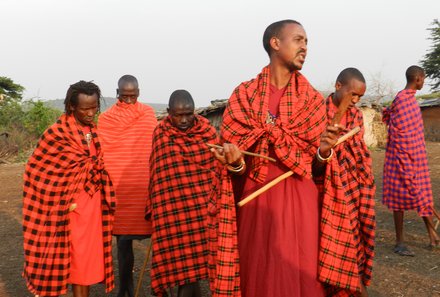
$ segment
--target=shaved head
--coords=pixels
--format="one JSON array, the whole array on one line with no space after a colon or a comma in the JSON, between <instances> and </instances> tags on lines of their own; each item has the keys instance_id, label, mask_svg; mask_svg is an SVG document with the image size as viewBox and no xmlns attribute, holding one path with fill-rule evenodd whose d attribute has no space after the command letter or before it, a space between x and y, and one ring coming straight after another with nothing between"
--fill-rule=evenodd
<instances>
[{"instance_id":1,"label":"shaved head","mask_svg":"<svg viewBox=\"0 0 440 297\"><path fill-rule=\"evenodd\" d=\"M338 76L336 82L340 82L343 85L347 84L350 80L355 79L361 82L365 83L365 79L361 72L358 69L354 68L345 68Z\"/></svg>"},{"instance_id":2,"label":"shaved head","mask_svg":"<svg viewBox=\"0 0 440 297\"><path fill-rule=\"evenodd\" d=\"M121 77L118 82L118 89L122 89L127 86L132 86L137 89L138 89L138 83L137 78L131 75L125 75Z\"/></svg>"},{"instance_id":3,"label":"shaved head","mask_svg":"<svg viewBox=\"0 0 440 297\"><path fill-rule=\"evenodd\" d=\"M416 81L417 76L423 77L425 76L425 72L423 68L419 67L420 66L412 65L414 66L410 66L406 71L406 77L407 83L412 83Z\"/></svg>"},{"instance_id":4,"label":"shaved head","mask_svg":"<svg viewBox=\"0 0 440 297\"><path fill-rule=\"evenodd\" d=\"M171 94L168 105L169 109L173 109L178 105L188 105L192 107L193 109L195 106L194 101L191 95L188 91L184 90L176 90Z\"/></svg>"},{"instance_id":5,"label":"shaved head","mask_svg":"<svg viewBox=\"0 0 440 297\"><path fill-rule=\"evenodd\" d=\"M265 50L268 54L270 57L272 49L270 44L270 40L274 37L280 38L283 28L288 24L296 24L300 26L302 26L300 23L294 20L286 19L288 20L284 20L273 23L267 27L264 33L263 38L263 45Z\"/></svg>"}]
</instances>

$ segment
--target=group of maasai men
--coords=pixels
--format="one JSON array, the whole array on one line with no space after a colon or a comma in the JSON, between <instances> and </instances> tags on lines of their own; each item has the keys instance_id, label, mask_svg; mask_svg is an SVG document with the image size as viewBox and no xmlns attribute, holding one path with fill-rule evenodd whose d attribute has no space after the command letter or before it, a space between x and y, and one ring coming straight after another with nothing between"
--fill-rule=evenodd
<instances>
[{"instance_id":1,"label":"group of maasai men","mask_svg":"<svg viewBox=\"0 0 440 297\"><path fill-rule=\"evenodd\" d=\"M100 109L100 89L94 83L81 81L70 86L65 99L65 112L42 136L26 167L24 177L23 221L25 262L23 274L30 292L40 297L65 295L70 284L75 297L89 296L90 285L104 282L107 293L114 288L112 252L112 236L116 236L119 283L118 297L134 296L133 273L133 241L152 237L151 288L154 296L166 296L175 286L179 297L201 296L200 281L209 280L212 296L276 297L368 296L366 288L371 283L374 254L375 220L374 201L375 189L371 156L363 139L364 129L362 114L355 105L366 92L365 78L356 68L345 68L336 79L335 91L325 100L300 72L307 54L307 35L301 24L291 19L272 23L264 32L263 43L271 61L255 78L241 84L233 91L225 111L219 135L207 119L195 114L195 104L189 91L177 90L171 94L168 105L168 116L158 124L151 107L138 102L139 86L135 76L125 75L118 82L117 103L107 111L100 114L96 126L94 120ZM396 254L414 256L403 242L403 214L405 210L416 209L427 225L431 248L439 248L440 240L433 226L433 205L420 110L413 95L423 87L425 73L420 67L414 66L407 69L407 84L383 115L389 129L385 166L383 202L394 212L396 227ZM351 137L343 137L349 131L354 131Z\"/></svg>"}]
</instances>

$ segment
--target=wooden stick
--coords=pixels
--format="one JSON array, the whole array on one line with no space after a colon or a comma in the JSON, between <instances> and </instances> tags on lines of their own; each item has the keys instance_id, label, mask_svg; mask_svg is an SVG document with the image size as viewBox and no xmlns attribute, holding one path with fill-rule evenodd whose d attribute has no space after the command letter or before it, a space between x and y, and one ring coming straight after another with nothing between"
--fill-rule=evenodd
<instances>
[{"instance_id":1,"label":"wooden stick","mask_svg":"<svg viewBox=\"0 0 440 297\"><path fill-rule=\"evenodd\" d=\"M292 175L293 174L292 170L287 172L279 176L275 179L258 190L251 194L247 197L239 202L238 201L238 206L241 207L243 206L254 199L259 195L263 193L281 181ZM360 127L356 127L338 139L338 141L335 146L345 141L360 131Z\"/></svg>"},{"instance_id":2,"label":"wooden stick","mask_svg":"<svg viewBox=\"0 0 440 297\"><path fill-rule=\"evenodd\" d=\"M142 283L143 276L147 266L150 256L153 242L151 236L150 238L150 242L147 249L145 261L144 260L143 266L140 273L136 289L135 293L135 297L138 297L139 295L140 288Z\"/></svg>"},{"instance_id":3,"label":"wooden stick","mask_svg":"<svg viewBox=\"0 0 440 297\"><path fill-rule=\"evenodd\" d=\"M433 225L431 221L427 220L426 221L426 222L428 225L431 230L432 228L432 231L436 234L438 235L436 236L440 236L440 235L436 230L435 226Z\"/></svg>"},{"instance_id":4,"label":"wooden stick","mask_svg":"<svg viewBox=\"0 0 440 297\"><path fill-rule=\"evenodd\" d=\"M334 145L336 146L345 141L356 134L360 131L360 127L356 127L354 128L339 138L336 144Z\"/></svg>"},{"instance_id":5,"label":"wooden stick","mask_svg":"<svg viewBox=\"0 0 440 297\"><path fill-rule=\"evenodd\" d=\"M331 122L331 125L336 125L340 123L342 118L346 112L350 104L352 99L351 96L345 96L345 98L342 98L341 102L340 102L337 110L334 117Z\"/></svg>"},{"instance_id":6,"label":"wooden stick","mask_svg":"<svg viewBox=\"0 0 440 297\"><path fill-rule=\"evenodd\" d=\"M275 179L270 182L258 190L251 194L247 197L239 202L238 201L238 206L242 207L242 206L246 204L255 198L262 193L263 193L280 182L281 181L287 178L293 174L293 171L287 171L287 172L279 176Z\"/></svg>"},{"instance_id":7,"label":"wooden stick","mask_svg":"<svg viewBox=\"0 0 440 297\"><path fill-rule=\"evenodd\" d=\"M266 159L273 162L276 162L276 159L266 156L250 152L244 151L240 151L245 155L247 155L261 158ZM218 145L207 143L208 146L212 148L223 149L223 147Z\"/></svg>"},{"instance_id":8,"label":"wooden stick","mask_svg":"<svg viewBox=\"0 0 440 297\"><path fill-rule=\"evenodd\" d=\"M440 222L440 216L438 212L436 210L434 206L432 206L432 209L434 214L437 218Z\"/></svg>"}]
</instances>

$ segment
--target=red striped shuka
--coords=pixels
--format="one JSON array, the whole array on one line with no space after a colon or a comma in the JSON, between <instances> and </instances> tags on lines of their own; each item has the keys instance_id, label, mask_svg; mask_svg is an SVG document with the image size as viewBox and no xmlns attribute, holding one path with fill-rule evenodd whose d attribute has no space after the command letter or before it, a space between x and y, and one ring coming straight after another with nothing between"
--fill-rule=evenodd
<instances>
[{"instance_id":1,"label":"red striped shuka","mask_svg":"<svg viewBox=\"0 0 440 297\"><path fill-rule=\"evenodd\" d=\"M153 135L153 143L150 164L150 180L149 191L150 199L147 209L147 217L151 217L153 228L152 238L153 248L151 275L151 286L155 295L163 297L166 289L176 286L194 282L208 278L207 265L208 258L207 204L216 173L217 162L206 143L217 143L217 137L215 128L211 126L208 120L200 116L195 116L194 126L185 131L181 131L173 126L168 115L155 129Z\"/></svg>"},{"instance_id":2,"label":"red striped shuka","mask_svg":"<svg viewBox=\"0 0 440 297\"><path fill-rule=\"evenodd\" d=\"M323 189L321 224L321 232L319 262L319 279L327 285L329 296L357 296L361 282L367 287L371 283L374 249L375 227L376 227L374 205L375 186L372 170L372 160L364 139L364 127L362 113L356 106L346 111L341 123L349 130L360 126L361 131L333 149L335 154L326 168ZM334 117L338 108L332 103L332 94L327 99L327 112L329 124Z\"/></svg>"},{"instance_id":3,"label":"red striped shuka","mask_svg":"<svg viewBox=\"0 0 440 297\"><path fill-rule=\"evenodd\" d=\"M419 216L429 216L433 215L433 200L430 176L425 144L423 120L420 108L415 97L416 90L406 89L398 93L389 108L385 108L383 112L383 120L388 126L388 136L385 157L383 175L383 194L382 203L393 211L417 210Z\"/></svg>"},{"instance_id":4,"label":"red striped shuka","mask_svg":"<svg viewBox=\"0 0 440 297\"><path fill-rule=\"evenodd\" d=\"M95 126L91 126L92 139L96 148L96 156L91 156L85 137L73 116L68 116L64 114L50 127L44 132L35 150L27 163L24 174L23 207L24 265L23 276L26 280L29 291L36 295L45 296L59 296L67 293L67 283L69 279L70 261L70 243L69 208L84 190L91 196L99 190L101 194L102 228L103 235L104 259L104 269L106 292L112 291L114 284L114 279L112 261L112 231L113 213L115 205L113 187L108 174L104 167L101 147L97 134Z\"/></svg>"},{"instance_id":5,"label":"red striped shuka","mask_svg":"<svg viewBox=\"0 0 440 297\"><path fill-rule=\"evenodd\" d=\"M144 220L146 206L148 197L149 163L152 141L152 134L157 122L153 109L149 106L141 103L129 104L119 101L99 116L98 125L99 135L104 153L104 159L106 168L109 173L115 188L117 202L116 207L113 231L113 235L144 235L151 234L151 223Z\"/></svg>"}]
</instances>

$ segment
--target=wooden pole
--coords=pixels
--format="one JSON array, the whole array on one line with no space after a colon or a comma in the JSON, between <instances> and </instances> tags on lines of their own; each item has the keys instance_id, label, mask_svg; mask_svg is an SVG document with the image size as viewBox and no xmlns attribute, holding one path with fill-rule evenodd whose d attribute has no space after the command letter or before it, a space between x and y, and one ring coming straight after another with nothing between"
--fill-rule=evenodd
<instances>
[{"instance_id":1,"label":"wooden pole","mask_svg":"<svg viewBox=\"0 0 440 297\"><path fill-rule=\"evenodd\" d=\"M336 146L350 138L356 134L360 131L360 127L355 127L347 133L340 137L335 145Z\"/></svg>"},{"instance_id":2,"label":"wooden pole","mask_svg":"<svg viewBox=\"0 0 440 297\"><path fill-rule=\"evenodd\" d=\"M287 178L293 174L293 171L289 171L279 176L275 179L270 182L258 190L251 194L247 197L239 202L238 201L238 206L241 207L251 201L259 195L263 193L280 182L281 181Z\"/></svg>"},{"instance_id":3,"label":"wooden pole","mask_svg":"<svg viewBox=\"0 0 440 297\"><path fill-rule=\"evenodd\" d=\"M276 162L276 159L263 155L250 152L246 151L240 151L245 155L247 155L261 158L266 159L273 162ZM212 148L223 149L223 147L218 145L207 143L208 146Z\"/></svg>"},{"instance_id":4,"label":"wooden pole","mask_svg":"<svg viewBox=\"0 0 440 297\"><path fill-rule=\"evenodd\" d=\"M143 276L147 266L150 256L153 242L151 236L150 238L150 242L147 249L145 258L142 269L141 269L135 293L135 297L138 297L139 295L140 288L142 283Z\"/></svg>"}]
</instances>

